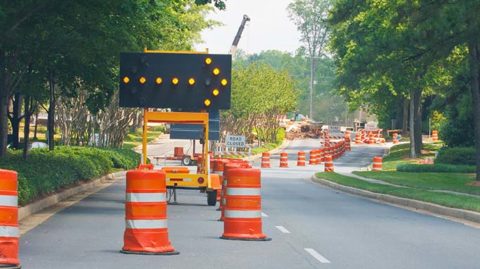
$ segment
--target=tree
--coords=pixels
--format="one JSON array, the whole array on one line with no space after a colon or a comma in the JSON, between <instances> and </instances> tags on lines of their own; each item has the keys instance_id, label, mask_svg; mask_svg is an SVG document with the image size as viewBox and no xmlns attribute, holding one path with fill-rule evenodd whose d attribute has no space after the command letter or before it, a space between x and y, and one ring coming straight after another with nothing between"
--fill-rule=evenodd
<instances>
[{"instance_id":1,"label":"tree","mask_svg":"<svg viewBox=\"0 0 480 269\"><path fill-rule=\"evenodd\" d=\"M309 116L313 118L313 93L316 71L315 71L317 59L325 57L325 48L328 40L329 34L327 19L329 10L331 6L330 1L326 0L296 0L288 5L288 11L291 19L296 25L298 30L301 34L301 40L305 45L307 54L310 59L310 89L309 96L310 100L309 109Z\"/></svg>"}]
</instances>

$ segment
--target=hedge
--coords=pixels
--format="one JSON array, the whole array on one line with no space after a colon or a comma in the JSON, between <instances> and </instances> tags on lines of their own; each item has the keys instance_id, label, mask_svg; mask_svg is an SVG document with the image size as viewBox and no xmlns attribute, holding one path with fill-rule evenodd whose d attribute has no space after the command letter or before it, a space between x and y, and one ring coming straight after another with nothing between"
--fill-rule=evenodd
<instances>
[{"instance_id":1,"label":"hedge","mask_svg":"<svg viewBox=\"0 0 480 269\"><path fill-rule=\"evenodd\" d=\"M444 148L440 150L436 159L435 162L436 163L462 165L475 165L475 149L472 147L455 147L453 148Z\"/></svg>"},{"instance_id":2,"label":"hedge","mask_svg":"<svg viewBox=\"0 0 480 269\"><path fill-rule=\"evenodd\" d=\"M440 164L401 164L397 166L397 171L402 172L429 172L450 173L475 173L476 167L469 165L460 165Z\"/></svg>"},{"instance_id":3,"label":"hedge","mask_svg":"<svg viewBox=\"0 0 480 269\"><path fill-rule=\"evenodd\" d=\"M140 155L130 150L120 149L105 149L85 147L56 147L55 151L49 151L45 149L35 149L31 151L26 161L22 160L22 151L9 151L7 158L0 160L0 168L17 171L19 175L19 204L24 205L32 201L45 196L72 185L77 184L81 181L93 179L108 174L115 168L122 169L130 169L136 167L140 160Z\"/></svg>"}]
</instances>

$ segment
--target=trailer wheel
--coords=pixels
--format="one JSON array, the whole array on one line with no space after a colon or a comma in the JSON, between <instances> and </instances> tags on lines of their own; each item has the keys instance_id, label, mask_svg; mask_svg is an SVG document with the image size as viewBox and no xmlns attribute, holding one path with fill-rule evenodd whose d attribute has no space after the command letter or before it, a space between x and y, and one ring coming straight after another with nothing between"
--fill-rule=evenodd
<instances>
[{"instance_id":1,"label":"trailer wheel","mask_svg":"<svg viewBox=\"0 0 480 269\"><path fill-rule=\"evenodd\" d=\"M191 165L191 163L192 161L190 156L186 155L184 156L183 157L181 161L182 165L187 166Z\"/></svg>"},{"instance_id":2,"label":"trailer wheel","mask_svg":"<svg viewBox=\"0 0 480 269\"><path fill-rule=\"evenodd\" d=\"M210 206L215 206L217 201L217 190L213 190L211 191L207 191L207 204Z\"/></svg>"}]
</instances>

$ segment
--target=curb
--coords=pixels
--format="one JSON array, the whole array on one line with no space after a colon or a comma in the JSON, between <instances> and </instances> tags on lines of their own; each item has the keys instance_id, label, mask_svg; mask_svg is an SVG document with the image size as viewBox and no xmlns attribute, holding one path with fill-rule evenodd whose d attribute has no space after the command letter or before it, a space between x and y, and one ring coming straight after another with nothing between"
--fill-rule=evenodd
<instances>
[{"instance_id":1,"label":"curb","mask_svg":"<svg viewBox=\"0 0 480 269\"><path fill-rule=\"evenodd\" d=\"M464 221L472 222L476 224L480 224L480 213L461 209L456 209L421 201L398 197L390 195L376 193L347 186L342 185L320 178L315 175L310 179L314 182L348 193L384 202L402 207L414 211L424 211L431 214L443 217L456 219L461 222Z\"/></svg>"},{"instance_id":2,"label":"curb","mask_svg":"<svg viewBox=\"0 0 480 269\"><path fill-rule=\"evenodd\" d=\"M117 178L125 176L126 171L122 171L120 172L112 173L83 184L65 190L59 193L54 194L32 203L25 206L19 208L18 215L18 219L21 220L38 212L42 210L52 206L73 196L83 192L89 191L103 185L110 183L109 185L113 183Z\"/></svg>"}]
</instances>

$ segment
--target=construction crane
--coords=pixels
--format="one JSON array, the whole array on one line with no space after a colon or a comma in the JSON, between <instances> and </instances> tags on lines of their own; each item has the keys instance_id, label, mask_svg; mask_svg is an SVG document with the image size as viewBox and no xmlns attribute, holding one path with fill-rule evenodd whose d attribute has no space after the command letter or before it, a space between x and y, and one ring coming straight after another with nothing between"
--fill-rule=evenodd
<instances>
[{"instance_id":1,"label":"construction crane","mask_svg":"<svg viewBox=\"0 0 480 269\"><path fill-rule=\"evenodd\" d=\"M244 29L247 22L251 20L250 19L247 15L244 15L242 21L235 37L230 50L230 54L233 56L231 57L235 56L235 55L237 48L239 42Z\"/></svg>"}]
</instances>

